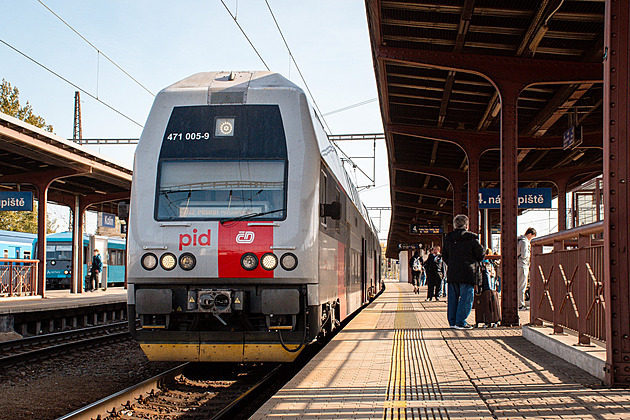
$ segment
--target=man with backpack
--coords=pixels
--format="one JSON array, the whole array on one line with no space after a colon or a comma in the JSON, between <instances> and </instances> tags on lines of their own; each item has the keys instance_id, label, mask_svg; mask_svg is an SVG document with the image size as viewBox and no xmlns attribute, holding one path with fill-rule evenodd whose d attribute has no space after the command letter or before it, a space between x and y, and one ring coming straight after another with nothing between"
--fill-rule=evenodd
<instances>
[{"instance_id":1,"label":"man with backpack","mask_svg":"<svg viewBox=\"0 0 630 420\"><path fill-rule=\"evenodd\" d=\"M418 250L416 250L413 255L409 262L409 265L411 269L412 275L412 283L414 287L414 293L419 294L420 277L422 270L422 260Z\"/></svg>"}]
</instances>

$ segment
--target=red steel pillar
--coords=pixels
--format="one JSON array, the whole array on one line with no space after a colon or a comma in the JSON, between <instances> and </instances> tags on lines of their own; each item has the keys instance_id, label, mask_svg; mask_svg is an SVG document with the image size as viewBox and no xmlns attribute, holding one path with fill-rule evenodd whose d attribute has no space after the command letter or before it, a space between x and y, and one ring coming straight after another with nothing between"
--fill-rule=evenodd
<instances>
[{"instance_id":1,"label":"red steel pillar","mask_svg":"<svg viewBox=\"0 0 630 420\"><path fill-rule=\"evenodd\" d=\"M73 233L72 237L73 249L72 262L73 260L72 281L72 287L76 287L76 292L82 293L84 289L84 284L83 261L84 257L83 252L83 220L86 208L91 204L87 203L78 196L76 196L73 208Z\"/></svg>"},{"instance_id":2,"label":"red steel pillar","mask_svg":"<svg viewBox=\"0 0 630 420\"><path fill-rule=\"evenodd\" d=\"M453 188L453 216L464 213L463 206L463 196L462 191L464 182L459 179L452 179L451 181Z\"/></svg>"},{"instance_id":3,"label":"red steel pillar","mask_svg":"<svg viewBox=\"0 0 630 420\"><path fill-rule=\"evenodd\" d=\"M47 180L35 184L38 191L38 229L37 252L37 257L39 261L39 268L37 274L37 293L43 297L45 297L46 275L46 253L47 201L48 187L53 180Z\"/></svg>"},{"instance_id":4,"label":"red steel pillar","mask_svg":"<svg viewBox=\"0 0 630 420\"><path fill-rule=\"evenodd\" d=\"M630 303L630 243L629 230L630 208L628 186L630 179L630 171L627 163L630 158L630 143L629 132L630 120L628 99L630 94L630 49L629 40L630 4L626 1L615 1L607 0L605 19L605 42L603 118L604 132L604 221L604 278L607 358L605 371L607 384L614 386L630 386Z\"/></svg>"},{"instance_id":5,"label":"red steel pillar","mask_svg":"<svg viewBox=\"0 0 630 420\"><path fill-rule=\"evenodd\" d=\"M521 88L516 84L505 83L499 86L499 90L501 101L501 138L500 142L501 146L501 231L502 283L502 325L511 326L519 325L517 290L517 202L518 169L517 154L518 139L517 116L517 101Z\"/></svg>"}]
</instances>

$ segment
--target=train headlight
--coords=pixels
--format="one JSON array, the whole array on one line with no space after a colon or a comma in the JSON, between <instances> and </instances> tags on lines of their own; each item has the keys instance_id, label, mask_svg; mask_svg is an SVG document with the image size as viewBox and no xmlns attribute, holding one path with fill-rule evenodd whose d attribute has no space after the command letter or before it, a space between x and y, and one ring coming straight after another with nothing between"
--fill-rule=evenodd
<instances>
[{"instance_id":1,"label":"train headlight","mask_svg":"<svg viewBox=\"0 0 630 420\"><path fill-rule=\"evenodd\" d=\"M215 125L215 137L224 137L228 136L230 137L234 135L234 118L217 118Z\"/></svg>"},{"instance_id":2,"label":"train headlight","mask_svg":"<svg viewBox=\"0 0 630 420\"><path fill-rule=\"evenodd\" d=\"M54 266L55 264L56 266L56 262L57 261L54 260L50 261L50 264Z\"/></svg>"},{"instance_id":3,"label":"train headlight","mask_svg":"<svg viewBox=\"0 0 630 420\"><path fill-rule=\"evenodd\" d=\"M241 264L244 269L250 271L255 269L258 265L258 259L255 254L251 253L247 253L242 256L241 260Z\"/></svg>"},{"instance_id":4,"label":"train headlight","mask_svg":"<svg viewBox=\"0 0 630 420\"><path fill-rule=\"evenodd\" d=\"M167 270L171 270L175 268L177 264L177 259L174 254L170 253L166 253L161 256L160 260L160 264L163 269Z\"/></svg>"},{"instance_id":5,"label":"train headlight","mask_svg":"<svg viewBox=\"0 0 630 420\"><path fill-rule=\"evenodd\" d=\"M69 270L64 270L64 275L69 275L70 274Z\"/></svg>"},{"instance_id":6,"label":"train headlight","mask_svg":"<svg viewBox=\"0 0 630 420\"><path fill-rule=\"evenodd\" d=\"M196 259L194 255L190 253L185 253L180 256L179 260L179 264L182 269L187 271L191 270L195 267L196 263Z\"/></svg>"},{"instance_id":7,"label":"train headlight","mask_svg":"<svg viewBox=\"0 0 630 420\"><path fill-rule=\"evenodd\" d=\"M285 253L281 258L280 263L283 269L287 270L288 271L294 270L297 266L298 262L297 258L294 254L290 253Z\"/></svg>"},{"instance_id":8,"label":"train headlight","mask_svg":"<svg viewBox=\"0 0 630 420\"><path fill-rule=\"evenodd\" d=\"M156 255L152 253L146 253L148 254L144 254L141 260L141 264L143 268L150 271L156 268L158 263L158 260Z\"/></svg>"},{"instance_id":9,"label":"train headlight","mask_svg":"<svg viewBox=\"0 0 630 420\"><path fill-rule=\"evenodd\" d=\"M261 258L261 264L264 269L270 271L276 268L278 264L278 258L272 253L265 253Z\"/></svg>"}]
</instances>

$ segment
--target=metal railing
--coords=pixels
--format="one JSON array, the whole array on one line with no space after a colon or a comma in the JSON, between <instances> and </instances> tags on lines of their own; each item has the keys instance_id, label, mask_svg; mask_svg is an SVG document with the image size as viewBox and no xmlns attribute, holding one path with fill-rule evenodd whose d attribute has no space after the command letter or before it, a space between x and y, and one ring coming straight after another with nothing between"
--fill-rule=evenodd
<instances>
[{"instance_id":1,"label":"metal railing","mask_svg":"<svg viewBox=\"0 0 630 420\"><path fill-rule=\"evenodd\" d=\"M563 333L563 327L578 332L578 344L588 345L591 338L602 341L606 339L605 329L604 276L603 256L604 248L602 239L593 239L593 235L601 234L604 228L603 220L531 240L532 260L530 268L530 288L531 322L540 324L544 321L553 324L554 333ZM553 246L552 252L544 252L544 246Z\"/></svg>"},{"instance_id":2,"label":"metal railing","mask_svg":"<svg viewBox=\"0 0 630 420\"><path fill-rule=\"evenodd\" d=\"M37 295L37 272L39 260L23 259L12 259L0 258L0 296L33 296Z\"/></svg>"}]
</instances>

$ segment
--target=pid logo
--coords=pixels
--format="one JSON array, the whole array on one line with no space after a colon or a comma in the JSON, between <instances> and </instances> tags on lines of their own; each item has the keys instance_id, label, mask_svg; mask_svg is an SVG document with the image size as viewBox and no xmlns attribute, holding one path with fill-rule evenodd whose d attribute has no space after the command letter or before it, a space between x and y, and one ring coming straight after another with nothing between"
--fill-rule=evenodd
<instances>
[{"instance_id":1,"label":"pid logo","mask_svg":"<svg viewBox=\"0 0 630 420\"><path fill-rule=\"evenodd\" d=\"M179 250L182 251L183 247L191 246L211 246L211 231L209 228L206 233L204 233L197 235L197 229L193 229L193 234L179 234Z\"/></svg>"},{"instance_id":2,"label":"pid logo","mask_svg":"<svg viewBox=\"0 0 630 420\"><path fill-rule=\"evenodd\" d=\"M236 237L236 242L240 244L252 244L255 238L255 233L251 231L239 231L238 235Z\"/></svg>"}]
</instances>

